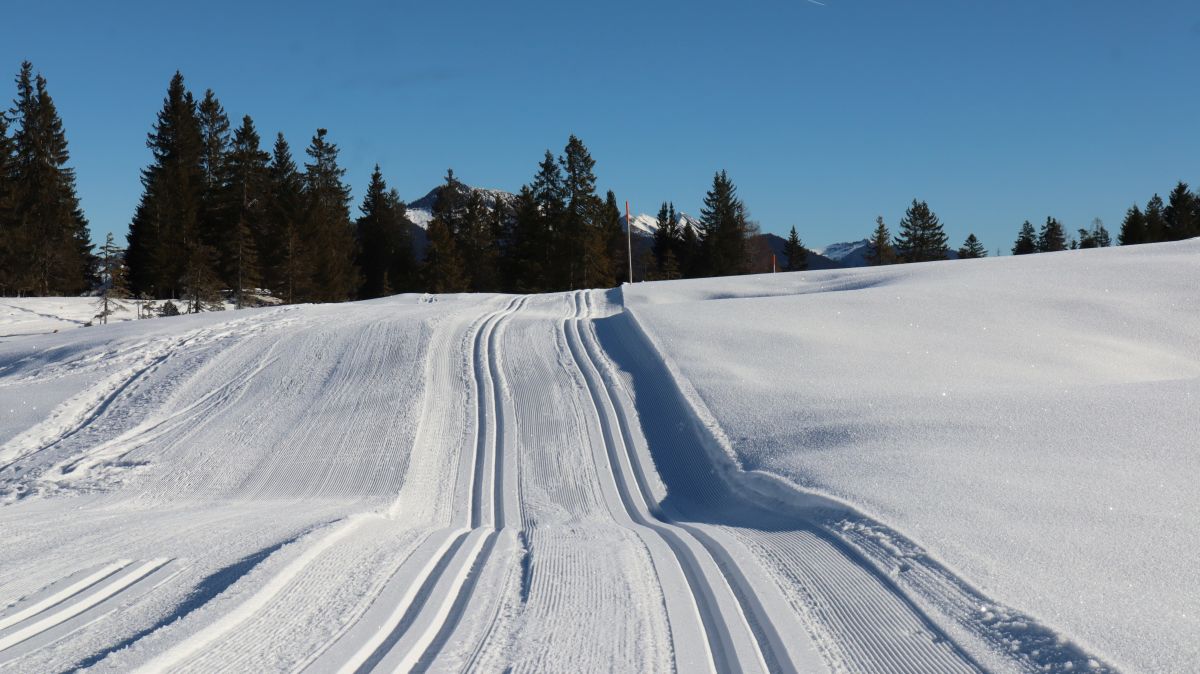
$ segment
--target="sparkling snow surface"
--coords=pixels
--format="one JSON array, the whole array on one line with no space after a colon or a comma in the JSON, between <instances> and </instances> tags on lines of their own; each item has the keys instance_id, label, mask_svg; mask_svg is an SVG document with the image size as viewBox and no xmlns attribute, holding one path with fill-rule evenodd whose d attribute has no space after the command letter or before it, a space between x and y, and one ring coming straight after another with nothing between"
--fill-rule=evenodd
<instances>
[{"instance_id":1,"label":"sparkling snow surface","mask_svg":"<svg viewBox=\"0 0 1200 674\"><path fill-rule=\"evenodd\" d=\"M987 595L1032 614L1128 671L1179 672L1200 668L1200 408L1200 239L1180 243L971 261L639 285L626 291L626 303L714 418L741 466L782 476L808 490L839 499L908 536Z\"/></svg>"},{"instance_id":2,"label":"sparkling snow surface","mask_svg":"<svg viewBox=\"0 0 1200 674\"><path fill-rule=\"evenodd\" d=\"M1200 310L1200 240L1176 244L1009 259L651 284L546 295L407 295L356 304L285 306L85 327L87 298L0 300L0 447L0 671L276 671L963 672L1190 671L1200 662L1195 564Z\"/></svg>"}]
</instances>

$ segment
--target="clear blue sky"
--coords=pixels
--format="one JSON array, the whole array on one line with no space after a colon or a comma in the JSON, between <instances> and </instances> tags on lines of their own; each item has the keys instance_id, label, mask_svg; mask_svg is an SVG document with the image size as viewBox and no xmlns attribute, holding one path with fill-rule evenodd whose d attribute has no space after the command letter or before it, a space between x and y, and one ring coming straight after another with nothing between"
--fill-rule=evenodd
<instances>
[{"instance_id":1,"label":"clear blue sky","mask_svg":"<svg viewBox=\"0 0 1200 674\"><path fill-rule=\"evenodd\" d=\"M198 94L212 87L234 120L251 113L267 141L282 130L300 156L317 126L329 127L358 202L374 162L407 199L415 199L437 184L448 166L470 184L514 190L530 179L545 148L560 152L570 132L581 136L596 158L600 189L613 189L637 211L652 212L665 199L694 214L716 169L728 169L753 217L768 231L784 232L794 223L809 246L865 237L879 214L894 228L911 198L925 199L942 218L955 246L973 230L990 250L1010 247L1021 222L1056 215L1073 230L1100 216L1114 231L1129 204L1170 190L1178 179L1200 183L1200 4L1193 0L926 0L768 0L745 2L401 2L22 3L3 9L0 73L7 73L6 100L22 58L46 76L65 123L83 204L97 240L111 230L123 235L140 193L139 170L150 158L143 143L175 69Z\"/></svg>"}]
</instances>

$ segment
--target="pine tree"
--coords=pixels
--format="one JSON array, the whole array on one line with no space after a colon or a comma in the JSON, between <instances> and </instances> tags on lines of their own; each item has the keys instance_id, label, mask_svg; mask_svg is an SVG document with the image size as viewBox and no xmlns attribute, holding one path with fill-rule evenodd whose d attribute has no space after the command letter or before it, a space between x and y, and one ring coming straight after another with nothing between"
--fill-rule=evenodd
<instances>
[{"instance_id":1,"label":"pine tree","mask_svg":"<svg viewBox=\"0 0 1200 674\"><path fill-rule=\"evenodd\" d=\"M262 282L258 252L261 244L266 242L265 229L270 189L268 178L268 162L271 155L260 148L260 138L250 116L246 115L233 137L227 156L223 157L220 208L230 225L225 235L226 239L219 249L222 254L219 267L223 284L234 291L235 305L240 309L244 304L244 294L247 289L259 287Z\"/></svg>"},{"instance_id":2,"label":"pine tree","mask_svg":"<svg viewBox=\"0 0 1200 674\"><path fill-rule=\"evenodd\" d=\"M361 273L362 283L358 292L358 297L364 299L380 297L385 295L385 280L387 276L390 255L386 220L387 212L388 187L382 176L380 166L376 163L360 208L361 215L356 222L357 256L357 265Z\"/></svg>"},{"instance_id":3,"label":"pine tree","mask_svg":"<svg viewBox=\"0 0 1200 674\"><path fill-rule=\"evenodd\" d=\"M491 215L479 191L471 190L467 196L462 215L461 230L457 238L465 267L465 271L469 281L469 289L474 292L494 292L498 290L499 281L497 244L492 225Z\"/></svg>"},{"instance_id":4,"label":"pine tree","mask_svg":"<svg viewBox=\"0 0 1200 674\"><path fill-rule=\"evenodd\" d=\"M1039 233L1037 244L1038 252L1053 252L1067 250L1068 248L1065 231L1061 223L1052 217L1048 217L1046 222Z\"/></svg>"},{"instance_id":5,"label":"pine tree","mask_svg":"<svg viewBox=\"0 0 1200 674\"><path fill-rule=\"evenodd\" d=\"M882 216L877 216L875 229L872 233L870 247L867 256L868 263L873 266L893 264L897 261L896 253L891 243L891 234L886 225Z\"/></svg>"},{"instance_id":6,"label":"pine tree","mask_svg":"<svg viewBox=\"0 0 1200 674\"><path fill-rule=\"evenodd\" d=\"M296 302L298 291L303 287L304 261L307 256L301 233L302 225L303 179L292 157L289 145L281 132L274 143L271 162L268 168L268 204L263 235L264 241L259 245L260 263L263 274L263 283L278 297L289 303Z\"/></svg>"},{"instance_id":7,"label":"pine tree","mask_svg":"<svg viewBox=\"0 0 1200 674\"><path fill-rule=\"evenodd\" d=\"M409 230L411 224L407 218L404 204L395 190L389 189L382 175L380 167L376 164L360 209L362 214L356 223L358 247L357 263L362 275L362 284L358 293L360 298L374 298L409 289L411 284L412 262L411 236Z\"/></svg>"},{"instance_id":8,"label":"pine tree","mask_svg":"<svg viewBox=\"0 0 1200 674\"><path fill-rule=\"evenodd\" d=\"M1163 199L1156 193L1147 204L1143 214L1144 230L1144 237L1143 242L1158 242L1166 240L1167 228Z\"/></svg>"},{"instance_id":9,"label":"pine tree","mask_svg":"<svg viewBox=\"0 0 1200 674\"><path fill-rule=\"evenodd\" d=\"M450 169L447 173L444 184L440 187L433 208L433 217L427 228L428 242L423 268L424 281L428 292L439 293L464 292L469 289L470 281L458 242L457 230L461 231L463 222L462 187Z\"/></svg>"},{"instance_id":10,"label":"pine tree","mask_svg":"<svg viewBox=\"0 0 1200 674\"><path fill-rule=\"evenodd\" d=\"M791 226L789 236L784 245L784 269L789 272L804 271L808 269L807 258L807 250L803 245L797 233L795 226Z\"/></svg>"},{"instance_id":11,"label":"pine tree","mask_svg":"<svg viewBox=\"0 0 1200 674\"><path fill-rule=\"evenodd\" d=\"M566 189L561 169L551 152L547 150L531 185L531 190L536 204L540 222L537 228L540 249L535 267L541 270L541 277L534 285L544 290L568 288L569 264L556 254L557 243L562 239L563 223L566 217Z\"/></svg>"},{"instance_id":12,"label":"pine tree","mask_svg":"<svg viewBox=\"0 0 1200 674\"><path fill-rule=\"evenodd\" d=\"M146 143L152 152L152 163L142 171L143 193L130 226L127 254L131 288L135 294L159 298L178 298L182 292L191 292L190 284L205 283L216 274L212 272L212 255L200 236L200 217L205 186L202 159L202 143L195 101L185 87L182 74L175 72L162 107ZM196 288L196 294L208 294L208 288Z\"/></svg>"},{"instance_id":13,"label":"pine tree","mask_svg":"<svg viewBox=\"0 0 1200 674\"><path fill-rule=\"evenodd\" d=\"M987 251L974 234L970 233L964 242L963 246L958 249L957 254L959 259L975 259L987 257Z\"/></svg>"},{"instance_id":14,"label":"pine tree","mask_svg":"<svg viewBox=\"0 0 1200 674\"><path fill-rule=\"evenodd\" d=\"M1121 229L1118 236L1118 243L1121 245L1131 245L1143 243L1146 239L1145 224L1144 217L1138 205L1135 204L1128 209L1125 218L1122 223Z\"/></svg>"},{"instance_id":15,"label":"pine tree","mask_svg":"<svg viewBox=\"0 0 1200 674\"><path fill-rule=\"evenodd\" d=\"M678 219L674 211L673 203L663 202L657 215L656 228L653 237L652 250L658 278L665 278L664 272L668 257L675 258L677 267L677 258L675 254L680 238Z\"/></svg>"},{"instance_id":16,"label":"pine tree","mask_svg":"<svg viewBox=\"0 0 1200 674\"><path fill-rule=\"evenodd\" d=\"M608 254L609 270L609 276L616 285L628 280L628 261L627 240L621 224L621 212L615 194L612 190L608 190L601 210L600 223Z\"/></svg>"},{"instance_id":17,"label":"pine tree","mask_svg":"<svg viewBox=\"0 0 1200 674\"><path fill-rule=\"evenodd\" d=\"M306 251L303 257L306 274L302 277L306 283L302 297L316 302L335 302L350 299L359 285L358 272L354 265L355 241L349 213L350 190L342 180L346 170L337 165L338 147L326 140L327 130L319 127L306 151L311 160L305 167L303 196L306 210L303 228L303 234Z\"/></svg>"},{"instance_id":18,"label":"pine tree","mask_svg":"<svg viewBox=\"0 0 1200 674\"><path fill-rule=\"evenodd\" d=\"M570 289L585 287L605 287L611 285L612 279L607 277L610 266L599 222L602 203L595 191L594 160L581 140L572 134L569 138L559 162L563 178L563 192L566 208L557 239L558 256L565 266L565 288Z\"/></svg>"},{"instance_id":19,"label":"pine tree","mask_svg":"<svg viewBox=\"0 0 1200 674\"><path fill-rule=\"evenodd\" d=\"M741 274L748 270L749 263L747 245L747 219L744 205L736 195L736 188L723 169L714 175L712 186L706 194L701 212L703 275L718 276Z\"/></svg>"},{"instance_id":20,"label":"pine tree","mask_svg":"<svg viewBox=\"0 0 1200 674\"><path fill-rule=\"evenodd\" d=\"M539 201L532 188L527 185L520 189L514 204L513 224L507 250L508 254L504 265L507 269L508 287L515 291L530 293L547 290L545 260L546 240L549 234L546 230L546 220L539 206Z\"/></svg>"},{"instance_id":21,"label":"pine tree","mask_svg":"<svg viewBox=\"0 0 1200 674\"><path fill-rule=\"evenodd\" d=\"M1179 182L1168 197L1168 204L1164 210L1164 239L1169 240L1181 240L1200 235L1200 213L1197 208L1197 202L1198 196L1191 193L1187 183Z\"/></svg>"},{"instance_id":22,"label":"pine tree","mask_svg":"<svg viewBox=\"0 0 1200 674\"><path fill-rule=\"evenodd\" d=\"M894 245L901 259L906 263L942 260L947 259L948 247L948 239L938 218L925 202L914 199L900 223L900 230Z\"/></svg>"},{"instance_id":23,"label":"pine tree","mask_svg":"<svg viewBox=\"0 0 1200 674\"><path fill-rule=\"evenodd\" d=\"M1012 255L1021 255L1037 253L1038 249L1037 233L1032 224L1028 220L1023 223L1017 239L1012 249Z\"/></svg>"},{"instance_id":24,"label":"pine tree","mask_svg":"<svg viewBox=\"0 0 1200 674\"><path fill-rule=\"evenodd\" d=\"M702 246L699 232L689 221L685 221L681 229L682 233L680 245L679 264L682 277L688 278L700 276L703 263L702 256Z\"/></svg>"},{"instance_id":25,"label":"pine tree","mask_svg":"<svg viewBox=\"0 0 1200 674\"><path fill-rule=\"evenodd\" d=\"M90 285L93 258L88 227L76 194L74 170L68 167L69 157L64 129L43 75L33 76L32 65L25 61L17 78L18 96L11 113L15 126L11 172L8 178L9 213L12 220L7 227L12 257L7 261L15 270L17 290L43 295L80 293Z\"/></svg>"},{"instance_id":26,"label":"pine tree","mask_svg":"<svg viewBox=\"0 0 1200 674\"><path fill-rule=\"evenodd\" d=\"M412 237L413 222L408 218L406 205L396 189L392 188L388 193L388 205L390 210L391 252L390 265L387 272L388 283L384 286L390 286L390 292L406 292L414 290L416 262L414 256Z\"/></svg>"},{"instance_id":27,"label":"pine tree","mask_svg":"<svg viewBox=\"0 0 1200 674\"><path fill-rule=\"evenodd\" d=\"M15 237L15 214L13 202L13 190L12 181L15 169L13 153L13 144L8 134L8 120L6 115L0 112L0 297L17 293L17 257Z\"/></svg>"},{"instance_id":28,"label":"pine tree","mask_svg":"<svg viewBox=\"0 0 1200 674\"><path fill-rule=\"evenodd\" d=\"M210 88L195 108L201 141L200 164L202 179L201 204L197 222L198 240L207 250L192 253L198 259L202 257L211 261L199 270L204 279L205 292L211 295L210 304L214 304L219 298L221 288L233 289L240 307L241 292L236 289L237 280L228 265L240 255L234 250L239 242L236 232L239 226L235 206L226 189L227 171L226 166L230 143L230 123L223 107ZM188 307L193 308L200 306L194 301Z\"/></svg>"}]
</instances>

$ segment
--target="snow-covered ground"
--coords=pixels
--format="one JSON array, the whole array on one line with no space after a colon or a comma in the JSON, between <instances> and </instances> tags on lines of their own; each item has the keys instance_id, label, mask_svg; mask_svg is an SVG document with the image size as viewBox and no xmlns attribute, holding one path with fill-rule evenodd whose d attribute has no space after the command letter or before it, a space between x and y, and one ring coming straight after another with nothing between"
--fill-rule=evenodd
<instances>
[{"instance_id":1,"label":"snow-covered ground","mask_svg":"<svg viewBox=\"0 0 1200 674\"><path fill-rule=\"evenodd\" d=\"M857 270L638 285L626 294L627 305L684 378L741 466L785 477L809 491L837 498L905 535L986 595L1034 615L1129 671L1181 672L1200 668L1200 582L1196 559L1200 511L1200 239L1176 244ZM845 534L855 539L887 535L850 523Z\"/></svg>"},{"instance_id":2,"label":"snow-covered ground","mask_svg":"<svg viewBox=\"0 0 1200 674\"><path fill-rule=\"evenodd\" d=\"M273 307L73 329L87 319L65 308L75 300L28 299L1 323L0 364L0 671L98 671L820 671L843 672L1190 670L1198 663L1197 582L1188 562L1198 519L1197 462L1188 440L1197 435L1199 241L1129 249L862 270L646 284L615 290L527 296L406 296L342 305Z\"/></svg>"},{"instance_id":3,"label":"snow-covered ground","mask_svg":"<svg viewBox=\"0 0 1200 674\"><path fill-rule=\"evenodd\" d=\"M28 298L0 297L0 341L19 336L38 334L46 334L83 326L94 321L101 310L98 299L93 297L74 297ZM132 302L111 302L109 322L113 323L137 318L136 308Z\"/></svg>"}]
</instances>

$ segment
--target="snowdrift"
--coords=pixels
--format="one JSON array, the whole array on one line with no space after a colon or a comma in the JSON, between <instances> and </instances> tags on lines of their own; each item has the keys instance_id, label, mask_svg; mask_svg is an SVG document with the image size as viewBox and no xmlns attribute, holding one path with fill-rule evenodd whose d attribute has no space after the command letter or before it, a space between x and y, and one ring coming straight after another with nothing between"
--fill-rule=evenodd
<instances>
[{"instance_id":1,"label":"snowdrift","mask_svg":"<svg viewBox=\"0 0 1200 674\"><path fill-rule=\"evenodd\" d=\"M1200 590L1192 552L1197 546L1200 403L1200 239L1172 244L867 269L642 284L624 287L624 305L654 340L703 415L711 415L731 459L747 470L779 475L807 492L837 500L902 533L989 597L1022 609L1071 635L1092 651L1131 671L1187 671L1200 662ZM865 544L878 533L847 532Z\"/></svg>"}]
</instances>

